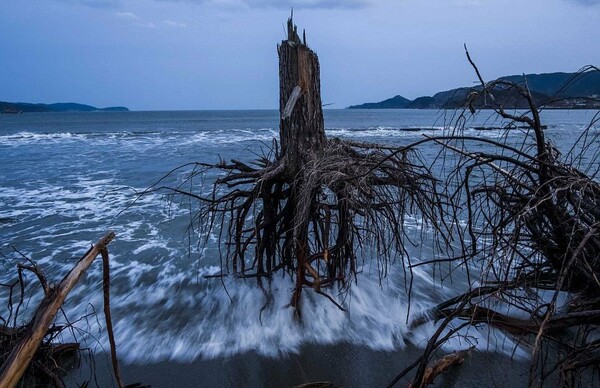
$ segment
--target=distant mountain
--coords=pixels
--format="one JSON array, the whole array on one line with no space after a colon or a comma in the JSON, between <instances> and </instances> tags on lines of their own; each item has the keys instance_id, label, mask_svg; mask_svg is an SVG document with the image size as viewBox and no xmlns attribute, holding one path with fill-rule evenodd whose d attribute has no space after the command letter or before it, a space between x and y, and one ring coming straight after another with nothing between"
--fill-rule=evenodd
<instances>
[{"instance_id":1,"label":"distant mountain","mask_svg":"<svg viewBox=\"0 0 600 388\"><path fill-rule=\"evenodd\" d=\"M600 108L600 102L591 100L600 98L600 71L590 71L579 75L575 73L561 73L529 74L524 77L520 75L513 75L500 78L520 85L525 85L525 79L536 104L549 104L548 107L568 109L579 108ZM374 103L367 103L348 107L348 109L452 109L464 107L469 94L474 91L481 90L480 86L475 87L463 87L437 93L433 96L423 96L412 101L400 96ZM515 91L499 86L494 90L495 104L508 109L513 108L529 108L526 99ZM481 97L473 103L478 108L489 106L492 102Z\"/></svg>"},{"instance_id":2,"label":"distant mountain","mask_svg":"<svg viewBox=\"0 0 600 388\"><path fill-rule=\"evenodd\" d=\"M351 106L347 109L402 109L407 107L411 102L411 100L405 98L399 95L391 98L377 103L366 103L359 105Z\"/></svg>"},{"instance_id":3,"label":"distant mountain","mask_svg":"<svg viewBox=\"0 0 600 388\"><path fill-rule=\"evenodd\" d=\"M125 107L115 107L99 108L89 105L74 103L65 103L43 104L22 103L4 102L0 101L0 113L20 113L43 112L82 112L105 111L129 111L129 109Z\"/></svg>"},{"instance_id":4,"label":"distant mountain","mask_svg":"<svg viewBox=\"0 0 600 388\"><path fill-rule=\"evenodd\" d=\"M589 71L576 78L576 73L563 73L531 74L526 76L528 86L531 90L553 97L564 98L600 96L600 72L596 71ZM517 84L524 85L524 80L522 75L514 75L500 78Z\"/></svg>"},{"instance_id":5,"label":"distant mountain","mask_svg":"<svg viewBox=\"0 0 600 388\"><path fill-rule=\"evenodd\" d=\"M436 107L438 103L436 100L435 96L433 97L428 96L424 96L416 99L410 102L407 106L407 108L412 109L429 109L434 108Z\"/></svg>"}]
</instances>

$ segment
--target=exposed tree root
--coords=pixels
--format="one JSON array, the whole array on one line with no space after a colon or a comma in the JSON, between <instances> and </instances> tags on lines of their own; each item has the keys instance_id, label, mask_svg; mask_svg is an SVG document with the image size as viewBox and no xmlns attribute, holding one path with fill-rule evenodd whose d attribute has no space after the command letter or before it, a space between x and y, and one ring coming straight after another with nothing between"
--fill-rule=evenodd
<instances>
[{"instance_id":1,"label":"exposed tree root","mask_svg":"<svg viewBox=\"0 0 600 388\"><path fill-rule=\"evenodd\" d=\"M446 195L462 205L455 212L457 219L466 219L464 254L454 262L459 266L483 265L484 271L478 287L446 301L412 321L413 328L430 320L437 321L444 319L439 330L450 330L449 321L462 321L470 325L488 324L531 344L532 360L528 385L535 385L559 369L561 384L574 385L584 369L598 365L600 344L596 339L600 323L600 185L597 179L599 150L592 147L598 136L590 131L599 119L598 113L569 154L563 156L547 140L540 117L540 112L526 86L518 85L501 80L485 83L467 51L467 56L481 82L481 87L474 90L466 104L473 113L473 101L484 102L501 117L528 128L524 142L520 147L490 140L482 140L494 146L494 152L471 152L469 145L476 140L460 134L428 139L442 146L445 151L459 157L456 166L448 181L454 179L456 189ZM497 89L516 94L527 102L530 110L522 115L506 112L493 96ZM427 356L411 367L420 367L412 384L419 385ZM593 153L586 172L576 167L590 149ZM569 304L558 304L561 293L569 295ZM448 260L431 260L424 265L434 265ZM556 360L549 364L549 349ZM581 71L598 71L593 66Z\"/></svg>"},{"instance_id":2,"label":"exposed tree root","mask_svg":"<svg viewBox=\"0 0 600 388\"><path fill-rule=\"evenodd\" d=\"M186 195L201 202L203 207L198 215L199 224L207 226L203 233L216 232L222 244L222 274L245 278L265 278L279 271L289 272L295 283L290 302L299 317L302 289L307 286L331 300L339 309L345 310L326 290L336 283L344 290L356 274L361 249L372 250L379 258L382 274L391 260L405 258L405 241L404 216L415 214L437 229L443 210L436 191L437 181L419 159L418 153L410 149L390 149L384 146L325 138L319 86L319 66L317 57L298 36L296 28L290 19L288 23L288 39L282 42L278 49L280 60L280 98L281 115L280 134L281 150L276 142L269 155L249 164L236 160L214 164L197 164L187 180L177 187L167 188L173 193ZM209 170L218 170L224 174L216 180L210 197L203 197L184 189L193 179Z\"/></svg>"},{"instance_id":3,"label":"exposed tree root","mask_svg":"<svg viewBox=\"0 0 600 388\"><path fill-rule=\"evenodd\" d=\"M199 216L200 222L217 231L224 240L225 268L230 275L245 278L267 277L280 270L287 271L297 280L290 304L298 309L302 287L312 287L317 293L328 296L340 309L344 309L323 291L335 282L346 284L356 274L360 249L376 246L384 267L393 259L404 257L404 215L419 213L436 228L434 221L440 218L442 209L436 196L436 181L424 166L410 161L411 149L392 151L373 145L332 139L327 141L322 152L317 153L307 161L298 176L290 177L286 172L286 157L256 161L257 169L234 159L229 163L201 166L192 174L203 174L209 169L220 169L227 174L216 180L212 198L202 198L182 190L182 186L170 189L176 193L194 196L205 204Z\"/></svg>"},{"instance_id":4,"label":"exposed tree root","mask_svg":"<svg viewBox=\"0 0 600 388\"><path fill-rule=\"evenodd\" d=\"M78 361L79 347L78 343L60 344L54 343L59 334L68 327L53 324L55 317L69 293L98 255L102 255L104 274L104 308L114 368L118 386L123 387L119 374L109 305L109 273L107 245L114 239L115 234L111 231L94 245L88 251L59 283L54 284L48 283L41 269L32 260L25 258L29 264L17 264L19 280L9 285L2 285L9 289L8 308L7 318L0 316L2 323L0 327L0 360L2 364L0 371L0 387L14 387L24 375L29 385L42 386L61 387L65 385L61 378L65 371L60 367L65 365L67 358ZM37 277L44 292L44 297L35 311L30 322L23 326L18 326L17 321L24 299L24 288L23 271L30 271ZM19 286L19 300L14 308L13 299L13 289ZM12 323L13 327L6 325Z\"/></svg>"}]
</instances>

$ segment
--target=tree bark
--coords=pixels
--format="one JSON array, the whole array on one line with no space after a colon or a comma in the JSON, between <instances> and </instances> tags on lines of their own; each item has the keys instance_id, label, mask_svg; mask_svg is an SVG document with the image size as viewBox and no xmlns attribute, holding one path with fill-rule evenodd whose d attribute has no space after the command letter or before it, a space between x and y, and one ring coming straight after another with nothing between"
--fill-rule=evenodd
<instances>
[{"instance_id":1,"label":"tree bark","mask_svg":"<svg viewBox=\"0 0 600 388\"><path fill-rule=\"evenodd\" d=\"M286 158L286 171L289 177L294 179L305 162L315 153L322 150L326 143L320 88L320 70L318 56L306 45L305 36L302 42L297 33L297 28L290 17L287 24L288 32L288 39L283 41L278 46L280 86L280 138L282 155Z\"/></svg>"}]
</instances>

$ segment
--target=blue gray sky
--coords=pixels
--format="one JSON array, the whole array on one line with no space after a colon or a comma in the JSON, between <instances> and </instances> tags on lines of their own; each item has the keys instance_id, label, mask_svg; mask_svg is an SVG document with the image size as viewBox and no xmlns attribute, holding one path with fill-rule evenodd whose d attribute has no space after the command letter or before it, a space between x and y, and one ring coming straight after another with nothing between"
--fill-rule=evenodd
<instances>
[{"instance_id":1,"label":"blue gray sky","mask_svg":"<svg viewBox=\"0 0 600 388\"><path fill-rule=\"evenodd\" d=\"M0 100L31 102L79 102L99 106L123 105L135 110L240 109L278 108L278 64L276 44L284 38L284 24L293 6L298 27L306 29L308 44L320 55L323 100L337 108L369 101L378 101L398 94L412 98L473 83L474 75L465 58L463 44L467 44L484 77L492 79L503 75L560 71L574 71L587 64L600 65L600 0L220 0L0 0Z\"/></svg>"}]
</instances>

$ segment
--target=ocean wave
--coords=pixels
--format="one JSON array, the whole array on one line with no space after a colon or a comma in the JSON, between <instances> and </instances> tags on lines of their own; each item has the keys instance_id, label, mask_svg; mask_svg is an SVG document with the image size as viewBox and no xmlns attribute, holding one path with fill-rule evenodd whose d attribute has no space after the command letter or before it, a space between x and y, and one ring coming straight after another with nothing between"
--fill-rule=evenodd
<instances>
[{"instance_id":1,"label":"ocean wave","mask_svg":"<svg viewBox=\"0 0 600 388\"><path fill-rule=\"evenodd\" d=\"M146 143L155 146L170 142L176 142L180 144L189 144L204 143L217 145L248 141L269 141L278 136L278 130L271 128L261 128L257 129L233 129L211 130L181 131L130 131L108 132L61 132L49 133L24 131L11 134L0 135L0 146L17 146L35 144L55 144L90 143L99 146L124 142L137 144Z\"/></svg>"},{"instance_id":2,"label":"ocean wave","mask_svg":"<svg viewBox=\"0 0 600 388\"><path fill-rule=\"evenodd\" d=\"M250 142L257 142L270 146L273 140L279 138L279 130L272 128L262 128L258 129L228 129L216 130L178 131L126 132L75 132L47 133L23 132L4 135L0 135L0 146L14 147L40 145L92 145L96 147L112 147L116 146L144 151L161 148L172 145L187 146L204 145L214 147L232 144ZM397 127L377 126L379 127L361 128L327 127L325 131L327 136L354 139L361 139L386 142L386 139L419 137L423 135L435 136L440 135L454 134L454 129L450 127ZM462 131L474 136L496 138L506 136L506 130L492 128L484 131L476 128L467 128Z\"/></svg>"},{"instance_id":3,"label":"ocean wave","mask_svg":"<svg viewBox=\"0 0 600 388\"><path fill-rule=\"evenodd\" d=\"M444 127L399 127L377 126L378 127L360 128L350 128L336 127L326 128L326 135L334 137L349 138L384 138L405 137L409 137L422 134L428 134L432 135L448 129Z\"/></svg>"},{"instance_id":4,"label":"ocean wave","mask_svg":"<svg viewBox=\"0 0 600 388\"><path fill-rule=\"evenodd\" d=\"M182 144L187 145L201 144L220 145L225 145L235 143L239 143L248 141L270 143L273 139L278 137L278 130L271 128L262 128L257 130L243 129L234 129L210 131L204 131L196 132L184 138Z\"/></svg>"},{"instance_id":5,"label":"ocean wave","mask_svg":"<svg viewBox=\"0 0 600 388\"><path fill-rule=\"evenodd\" d=\"M467 281L457 273L453 274L453 287L442 287L436 282L431 268L413 268L413 290L409 301L402 259L393 263L386 278L381 278L377 265L367 260L360 271L360 280L346 291L335 288L326 290L348 310L344 313L322 296L309 289L304 290L302 303L303 319L301 325L294 317L293 311L288 307L294 285L289 277L276 276L264 286L272 292L273 303L263 310L265 296L254 280L232 279L207 279L203 276L220 274L216 235L209 236L209 246L190 255L183 232L189 219L184 205L175 209L175 215L170 214L163 198L158 193L142 197L125 213L119 213L131 204L131 195L109 177L82 177L68 187L53 185L34 185L37 189L10 189L0 193L0 201L11 201L14 212L7 215L19 219L3 238L18 240L20 233L29 237L25 251L43 267L50 279L58 279L65 274L90 243L89 236L103 234L109 227L117 232L117 239L109 246L112 272L112 312L120 356L129 362L140 363L173 360L188 362L198 358L209 359L251 351L272 357L299 352L302 346L309 343L330 344L345 342L385 351L403 348L408 343L423 347L435 328L433 324L424 325L416 330L410 330L407 322L443 299L454 296L453 292ZM65 309L69 318L75 320L91 309L102 311L101 266L95 264L69 296ZM499 333L489 334L487 330L466 329L462 333L481 349L514 351L516 345ZM79 332L89 333L76 339L91 348L108 346L100 318L82 321ZM406 216L405 229L419 233L425 226L421 218ZM457 337L446 346L447 351L464 347L465 337ZM42 297L38 295L29 301L32 306ZM413 263L421 259L415 256Z\"/></svg>"},{"instance_id":6,"label":"ocean wave","mask_svg":"<svg viewBox=\"0 0 600 388\"><path fill-rule=\"evenodd\" d=\"M127 362L142 363L174 360L182 362L230 356L234 354L255 351L262 355L276 357L298 352L303 345L313 343L324 344L349 343L383 351L390 351L404 348L409 343L423 348L436 328L435 324L427 324L411 331L408 321L434 305L443 296L448 296L448 291L436 286L428 272L415 269L414 274L411 314L408 310L409 301L399 264L382 283L377 272L363 268L359 281L341 294L339 289L328 290L348 311L341 311L328 300L306 288L302 298L302 323L295 319L292 309L288 307L293 284L288 277L274 277L266 287L272 294L272 303L267 306L265 296L254 280L246 280L225 278L224 286L218 279L205 279L201 276L219 274L219 268L215 266L202 267L196 276L191 276L176 265L159 266L133 261L117 267L113 272L113 279L126 277L128 286L136 293L117 292L112 301L113 318L120 354ZM490 333L487 328L467 328L445 345L444 349L450 351L474 345L480 350L514 352L517 357L525 356L526 352L510 339L499 332ZM87 330L95 335L103 332L100 323L92 323ZM98 342L90 336L84 340L90 347ZM70 305L73 314L86 307ZM100 342L104 347L107 339L101 334ZM92 304L101 303L99 295ZM89 302L89 296L79 303Z\"/></svg>"}]
</instances>

